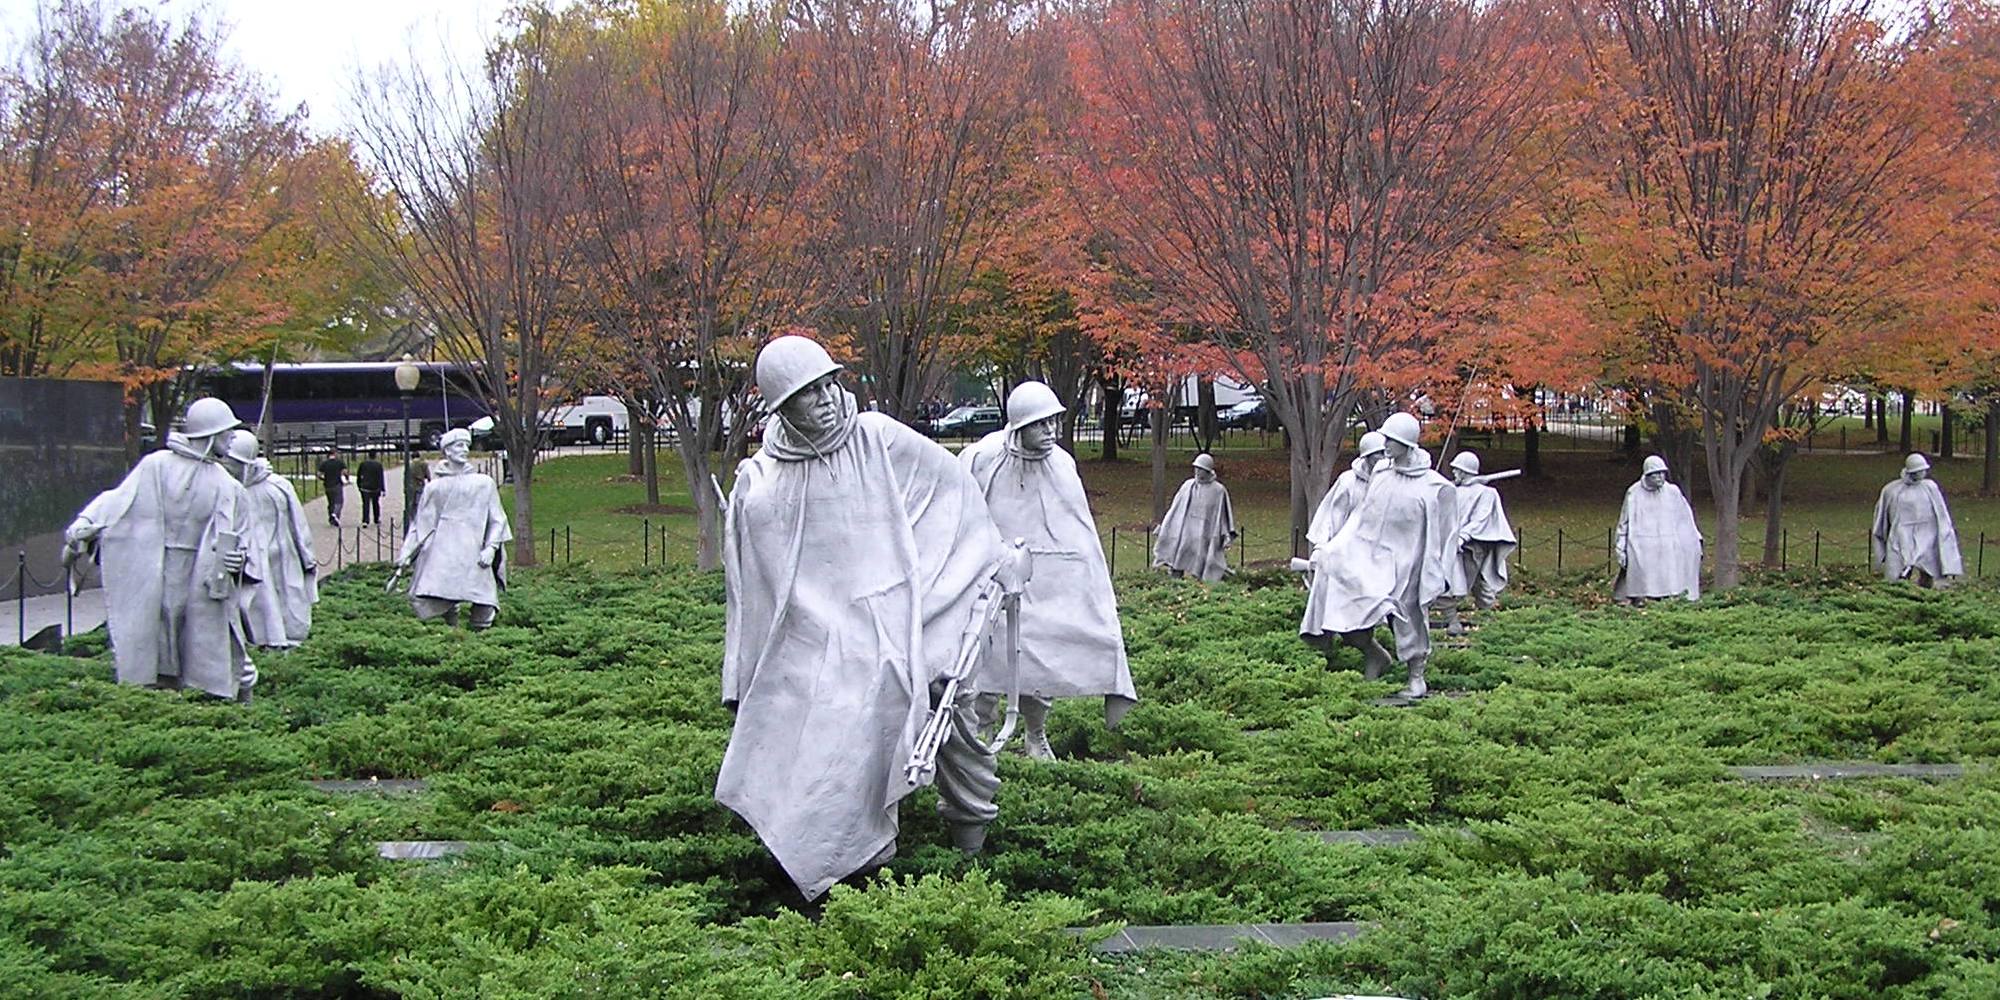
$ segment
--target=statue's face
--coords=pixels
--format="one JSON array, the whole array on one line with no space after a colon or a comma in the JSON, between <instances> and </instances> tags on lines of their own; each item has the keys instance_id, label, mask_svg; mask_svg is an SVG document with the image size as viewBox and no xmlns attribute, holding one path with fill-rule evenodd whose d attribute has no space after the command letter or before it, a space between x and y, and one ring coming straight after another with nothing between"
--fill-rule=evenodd
<instances>
[{"instance_id":1,"label":"statue's face","mask_svg":"<svg viewBox=\"0 0 2000 1000\"><path fill-rule=\"evenodd\" d=\"M1389 440L1386 445L1386 457L1392 464L1398 466L1402 465L1405 459L1413 450L1411 446L1395 440Z\"/></svg>"},{"instance_id":2,"label":"statue's face","mask_svg":"<svg viewBox=\"0 0 2000 1000\"><path fill-rule=\"evenodd\" d=\"M1642 483L1648 490L1657 491L1663 487L1667 479L1667 473L1663 471L1645 473L1642 478Z\"/></svg>"},{"instance_id":3,"label":"statue's face","mask_svg":"<svg viewBox=\"0 0 2000 1000\"><path fill-rule=\"evenodd\" d=\"M1913 469L1905 471L1903 475L1906 482L1913 484L1920 482L1927 478L1929 473L1929 469Z\"/></svg>"},{"instance_id":4,"label":"statue's face","mask_svg":"<svg viewBox=\"0 0 2000 1000\"><path fill-rule=\"evenodd\" d=\"M1020 438L1020 446L1026 451L1041 451L1052 445L1059 433L1060 415L1040 420L1022 427L1018 433Z\"/></svg>"},{"instance_id":5,"label":"statue's face","mask_svg":"<svg viewBox=\"0 0 2000 1000\"><path fill-rule=\"evenodd\" d=\"M470 450L470 442L459 438L455 438L442 444L442 452L446 459L456 464L468 462Z\"/></svg>"},{"instance_id":6,"label":"statue's face","mask_svg":"<svg viewBox=\"0 0 2000 1000\"><path fill-rule=\"evenodd\" d=\"M1375 452L1359 458L1356 468L1357 475L1363 479L1370 478L1385 455L1381 452Z\"/></svg>"},{"instance_id":7,"label":"statue's face","mask_svg":"<svg viewBox=\"0 0 2000 1000\"><path fill-rule=\"evenodd\" d=\"M1459 486L1464 486L1470 484L1475 475L1463 469L1453 467L1453 474L1454 483Z\"/></svg>"},{"instance_id":8,"label":"statue's face","mask_svg":"<svg viewBox=\"0 0 2000 1000\"><path fill-rule=\"evenodd\" d=\"M816 438L836 428L840 418L839 389L835 373L830 373L815 380L786 399L779 408L780 415L794 428L808 437Z\"/></svg>"},{"instance_id":9,"label":"statue's face","mask_svg":"<svg viewBox=\"0 0 2000 1000\"><path fill-rule=\"evenodd\" d=\"M1211 470L1199 467L1194 467L1193 473L1196 480L1204 484L1213 482L1216 478L1215 472Z\"/></svg>"}]
</instances>

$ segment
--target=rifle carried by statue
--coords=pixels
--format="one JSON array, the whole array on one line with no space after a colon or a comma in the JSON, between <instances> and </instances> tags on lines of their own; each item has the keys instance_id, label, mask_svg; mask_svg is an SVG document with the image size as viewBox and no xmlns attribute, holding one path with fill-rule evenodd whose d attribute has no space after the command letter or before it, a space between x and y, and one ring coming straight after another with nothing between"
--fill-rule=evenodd
<instances>
[{"instance_id":1,"label":"rifle carried by statue","mask_svg":"<svg viewBox=\"0 0 2000 1000\"><path fill-rule=\"evenodd\" d=\"M905 771L906 782L913 787L927 783L935 772L937 755L950 736L962 683L970 680L980 665L993 630L1004 618L1006 663L1009 676L1005 715L992 741L981 743L986 753L997 754L1011 738L1018 723L1020 695L1020 601L1032 574L1032 558L1023 539L1010 543L1000 566L975 598L975 610L941 694L927 722L914 743Z\"/></svg>"}]
</instances>

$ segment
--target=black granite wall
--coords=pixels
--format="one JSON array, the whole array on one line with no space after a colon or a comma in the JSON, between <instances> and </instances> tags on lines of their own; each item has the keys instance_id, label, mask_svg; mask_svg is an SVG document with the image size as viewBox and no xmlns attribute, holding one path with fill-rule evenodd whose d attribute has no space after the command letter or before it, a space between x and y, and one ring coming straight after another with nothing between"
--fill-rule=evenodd
<instances>
[{"instance_id":1,"label":"black granite wall","mask_svg":"<svg viewBox=\"0 0 2000 1000\"><path fill-rule=\"evenodd\" d=\"M117 383L50 379L0 378L0 556L0 593L13 598L19 555L26 552L28 573L46 586L29 581L28 596L59 592L61 532L93 495L118 483L126 471L122 439L122 389Z\"/></svg>"}]
</instances>

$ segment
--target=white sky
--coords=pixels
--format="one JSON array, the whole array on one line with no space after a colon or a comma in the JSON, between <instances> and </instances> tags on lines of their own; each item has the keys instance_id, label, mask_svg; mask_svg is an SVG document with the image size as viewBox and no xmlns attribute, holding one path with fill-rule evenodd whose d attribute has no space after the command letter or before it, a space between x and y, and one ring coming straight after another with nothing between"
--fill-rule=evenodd
<instances>
[{"instance_id":1,"label":"white sky","mask_svg":"<svg viewBox=\"0 0 2000 1000\"><path fill-rule=\"evenodd\" d=\"M343 130L355 71L409 60L413 52L430 61L447 57L465 66L476 66L488 39L496 35L506 0L106 0L107 9L126 3L151 9L163 17L183 21L190 11L203 11L226 25L228 49L241 65L261 77L285 111L303 102L309 107L309 127L325 135ZM10 54L35 29L37 0L0 0L0 42Z\"/></svg>"}]
</instances>

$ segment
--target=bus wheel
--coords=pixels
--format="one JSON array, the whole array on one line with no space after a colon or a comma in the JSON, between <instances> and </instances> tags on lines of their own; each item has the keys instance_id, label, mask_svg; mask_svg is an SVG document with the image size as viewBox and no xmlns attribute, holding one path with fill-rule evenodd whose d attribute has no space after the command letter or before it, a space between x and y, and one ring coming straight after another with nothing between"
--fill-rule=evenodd
<instances>
[{"instance_id":1,"label":"bus wheel","mask_svg":"<svg viewBox=\"0 0 2000 1000\"><path fill-rule=\"evenodd\" d=\"M602 445L609 444L613 437L613 431L611 425L605 422L592 422L588 428L588 437L593 444Z\"/></svg>"}]
</instances>

